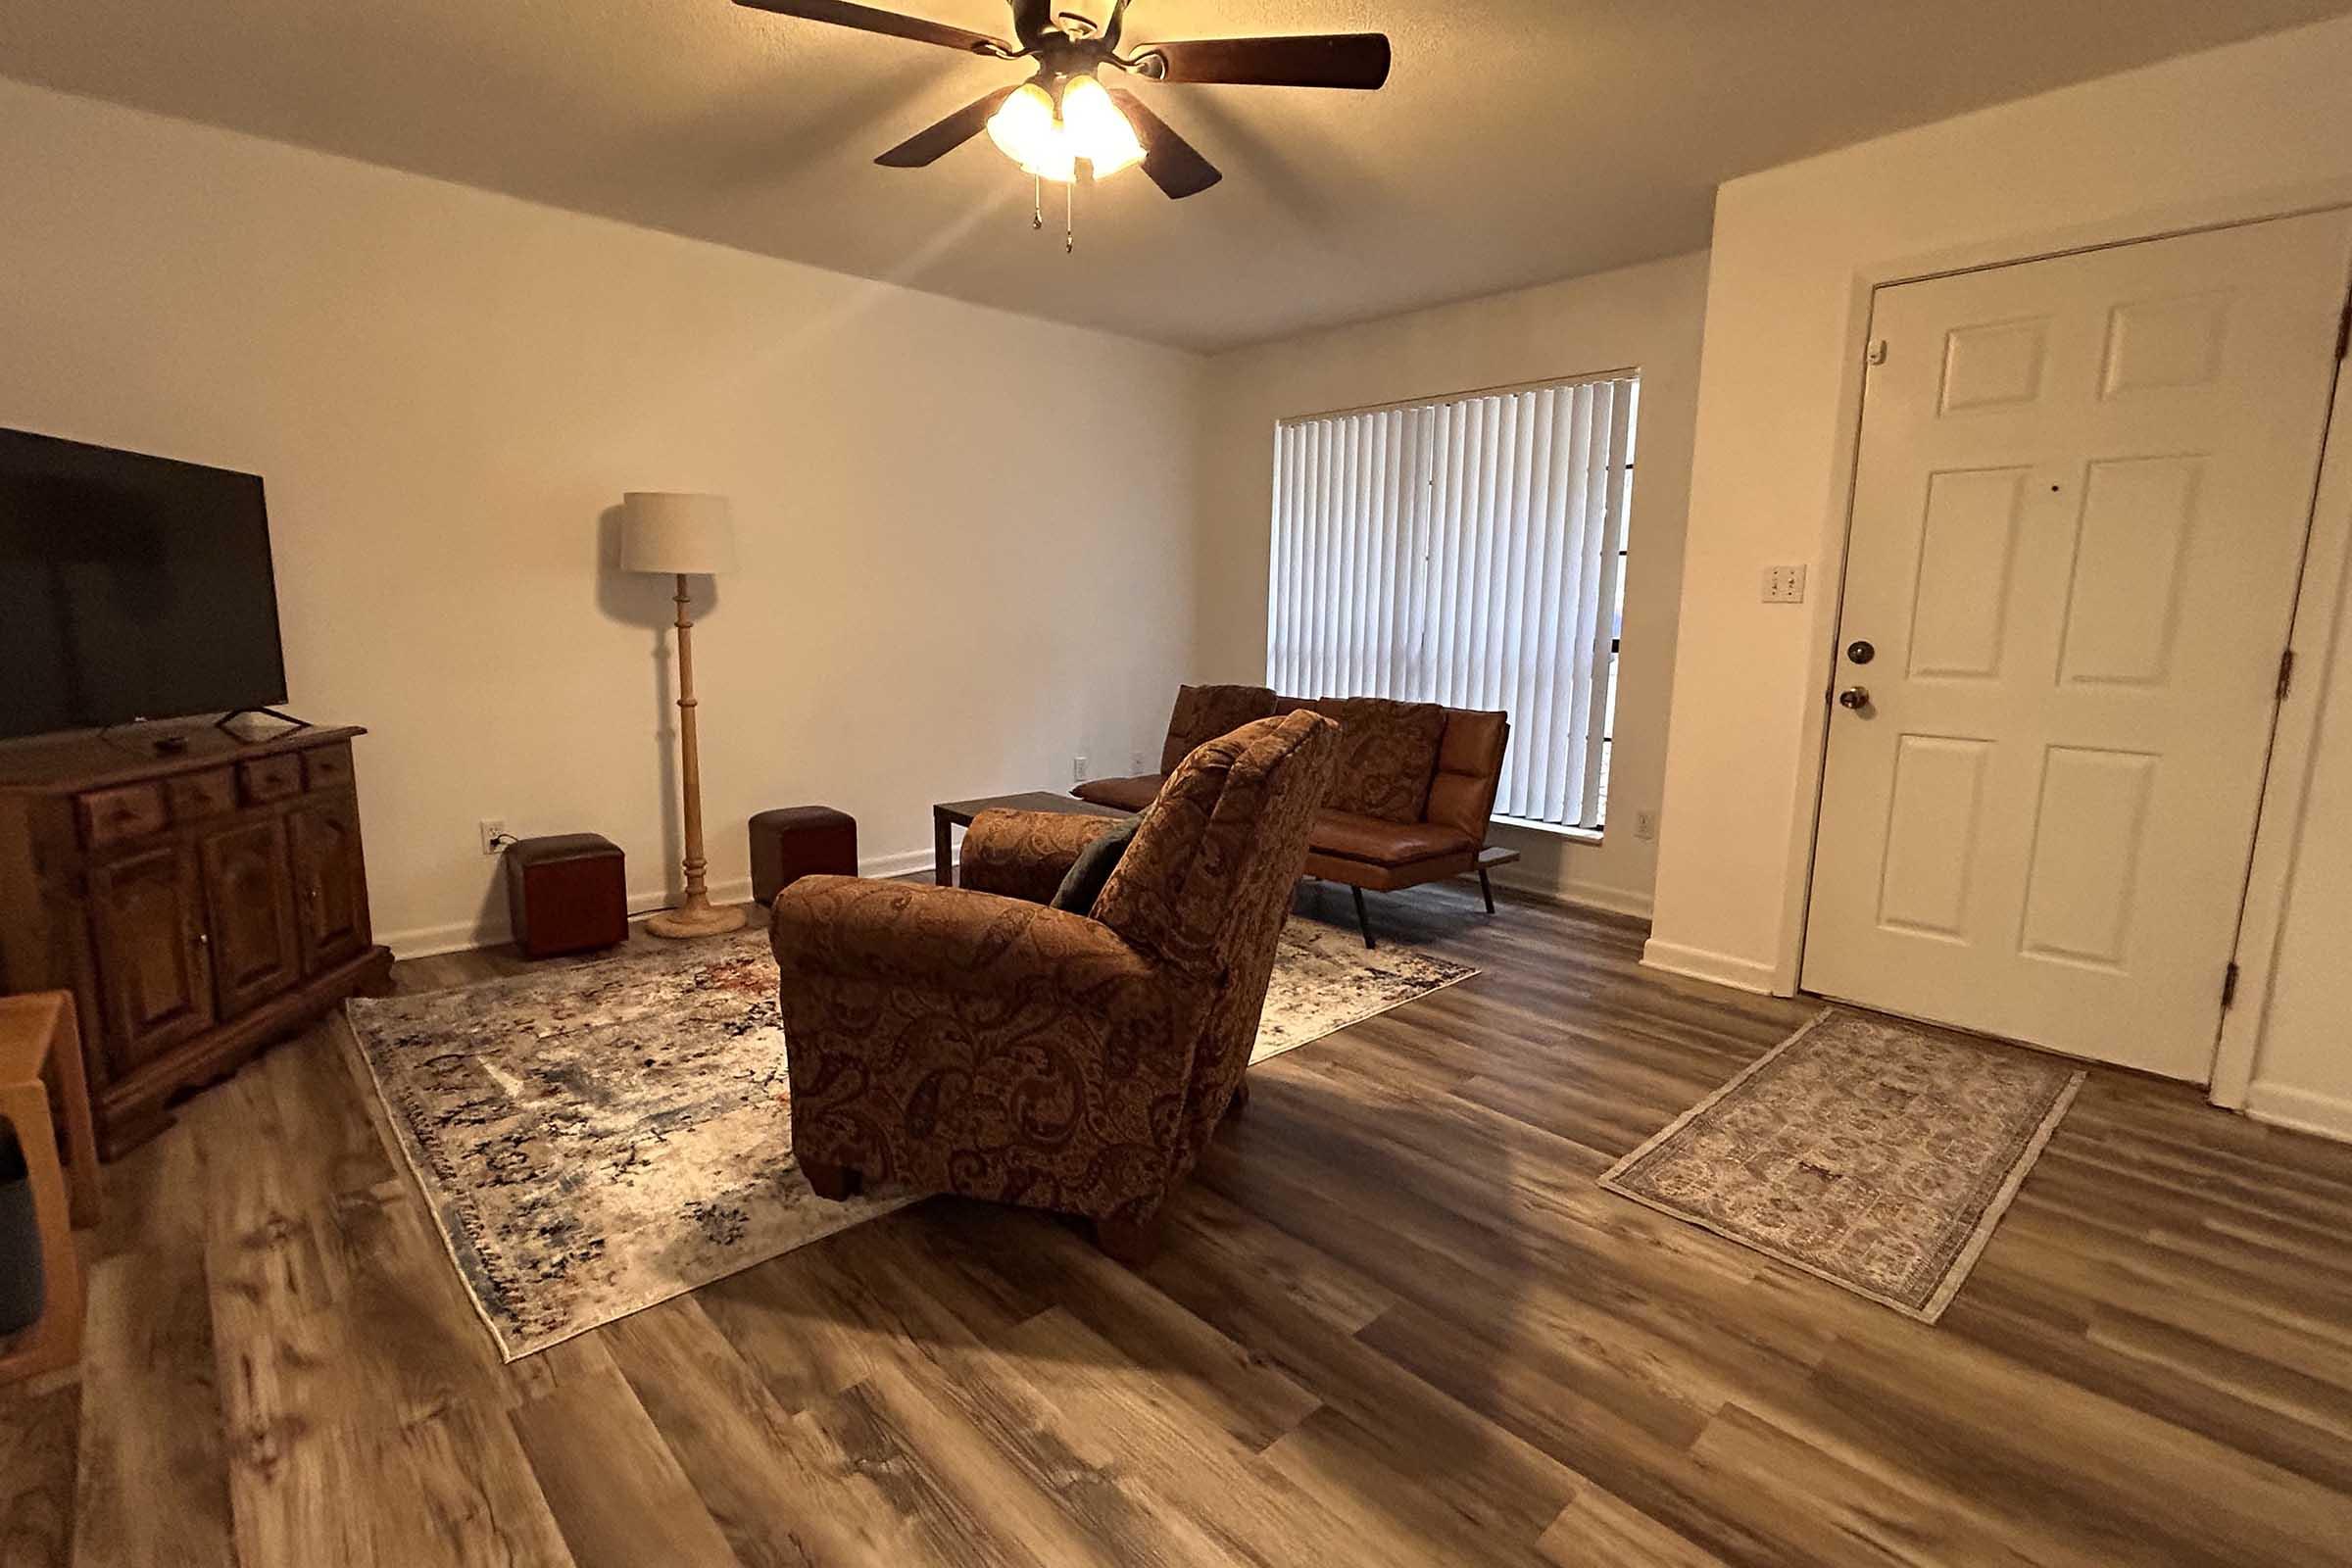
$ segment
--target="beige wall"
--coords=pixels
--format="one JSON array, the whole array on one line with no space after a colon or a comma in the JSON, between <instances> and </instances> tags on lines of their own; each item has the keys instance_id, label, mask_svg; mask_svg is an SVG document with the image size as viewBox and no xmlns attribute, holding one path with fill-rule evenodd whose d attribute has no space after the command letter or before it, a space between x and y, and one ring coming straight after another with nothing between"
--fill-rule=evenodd
<instances>
[{"instance_id":1,"label":"beige wall","mask_svg":"<svg viewBox=\"0 0 2352 1568\"><path fill-rule=\"evenodd\" d=\"M713 884L740 895L748 872L743 819L764 806L825 800L858 814L869 866L927 860L932 800L1067 783L1072 757L1154 753L1192 637L1193 434L1201 363L1191 357L0 81L0 423L251 470L267 476L294 710L370 726L359 756L376 927L409 951L468 941L505 923L475 822L503 816L514 833L602 830L629 852L631 888L658 903L676 857L662 580L613 577L600 563L600 517L630 488L712 490L736 499L743 569L719 583L697 637ZM1085 411L1084 440L1056 431L1054 411Z\"/></svg>"},{"instance_id":2,"label":"beige wall","mask_svg":"<svg viewBox=\"0 0 2352 1568\"><path fill-rule=\"evenodd\" d=\"M2251 218L2352 197L2352 19L2176 61L1946 122L1729 183L1719 193L1664 807L1666 823L1650 961L1734 984L1786 990L1793 983L1844 527L1844 490L1869 283L1948 265L1981 265L2077 243L2138 237L2168 225ZM2271 1063L2352 1106L2352 1058L2340 1021L2352 1008L2351 967L2335 961L2324 981L2307 961L2284 979L2266 1050ZM2352 799L2352 749L2337 737L2324 764L2292 922L2322 924L2325 935L2287 942L2291 954L2341 953L2352 897L2343 805L2323 824L2325 802ZM1758 571L1776 561L1812 564L1811 602L1799 608L1758 603Z\"/></svg>"},{"instance_id":3,"label":"beige wall","mask_svg":"<svg viewBox=\"0 0 2352 1568\"><path fill-rule=\"evenodd\" d=\"M1534 830L1497 829L1496 839L1522 847L1527 859L1501 879L1611 908L1648 912L1656 845L1634 835L1634 812L1658 804L1700 341L1706 310L1706 256L1698 254L1229 353L1210 361L1201 449L1198 588L1199 678L1262 682L1265 666L1273 427L1280 418L1628 367L1643 371L1640 438L1632 508L1627 603L1608 829L1601 844L1586 844Z\"/></svg>"}]
</instances>

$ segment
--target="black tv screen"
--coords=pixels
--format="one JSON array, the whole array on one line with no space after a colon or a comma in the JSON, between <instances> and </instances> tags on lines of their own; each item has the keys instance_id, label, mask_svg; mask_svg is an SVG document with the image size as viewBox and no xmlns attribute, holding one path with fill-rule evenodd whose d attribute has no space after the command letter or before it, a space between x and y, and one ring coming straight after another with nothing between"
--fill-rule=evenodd
<instances>
[{"instance_id":1,"label":"black tv screen","mask_svg":"<svg viewBox=\"0 0 2352 1568\"><path fill-rule=\"evenodd\" d=\"M0 736L17 736L283 704L286 691L263 481L254 475L0 429Z\"/></svg>"}]
</instances>

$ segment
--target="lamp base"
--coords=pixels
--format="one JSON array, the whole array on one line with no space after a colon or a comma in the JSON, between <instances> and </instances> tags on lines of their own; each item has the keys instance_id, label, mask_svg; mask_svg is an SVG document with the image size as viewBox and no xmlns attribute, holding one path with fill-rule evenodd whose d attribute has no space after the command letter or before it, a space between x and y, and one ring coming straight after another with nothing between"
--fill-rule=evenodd
<instances>
[{"instance_id":1,"label":"lamp base","mask_svg":"<svg viewBox=\"0 0 2352 1568\"><path fill-rule=\"evenodd\" d=\"M646 920L644 928L652 935L667 939L691 939L717 936L744 929L748 922L747 912L739 906L713 906L706 901L690 899L688 903L678 908L656 913Z\"/></svg>"}]
</instances>

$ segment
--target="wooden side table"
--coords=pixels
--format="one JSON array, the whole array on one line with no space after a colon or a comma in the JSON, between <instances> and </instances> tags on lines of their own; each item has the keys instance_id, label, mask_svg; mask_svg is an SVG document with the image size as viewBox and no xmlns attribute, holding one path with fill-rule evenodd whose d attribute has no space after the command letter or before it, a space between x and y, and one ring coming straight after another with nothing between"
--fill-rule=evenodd
<instances>
[{"instance_id":1,"label":"wooden side table","mask_svg":"<svg viewBox=\"0 0 2352 1568\"><path fill-rule=\"evenodd\" d=\"M56 992L0 998L0 1116L12 1125L27 1168L41 1243L45 1295L43 1317L17 1337L0 1359L0 1383L71 1366L78 1358L84 1307L83 1282L71 1234L73 1223L96 1224L100 1207L97 1154L75 1013L70 994ZM72 1154L72 1199L70 1206L43 1068L54 1068Z\"/></svg>"}]
</instances>

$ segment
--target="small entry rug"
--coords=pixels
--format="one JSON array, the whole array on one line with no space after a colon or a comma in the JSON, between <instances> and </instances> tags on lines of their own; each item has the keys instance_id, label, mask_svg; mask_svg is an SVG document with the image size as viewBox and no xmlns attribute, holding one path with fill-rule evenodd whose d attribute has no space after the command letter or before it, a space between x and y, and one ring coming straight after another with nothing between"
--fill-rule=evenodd
<instances>
[{"instance_id":1,"label":"small entry rug","mask_svg":"<svg viewBox=\"0 0 2352 1568\"><path fill-rule=\"evenodd\" d=\"M1825 1011L1601 1176L1601 1186L1748 1247L1922 1321L1934 1323L1946 1309L2084 1080L2072 1063L2021 1048L1969 1041L1890 1019L1834 1008Z\"/></svg>"},{"instance_id":2,"label":"small entry rug","mask_svg":"<svg viewBox=\"0 0 2352 1568\"><path fill-rule=\"evenodd\" d=\"M913 1201L884 1193L838 1204L816 1199L792 1162L786 1055L776 1001L777 972L762 932L749 931L723 940L633 949L619 956L453 990L350 1002L347 1015L396 1134L477 1309L510 1361ZM1353 935L1294 916L1285 930L1253 1061L1281 1053L1474 974L1476 969L1395 947L1367 953Z\"/></svg>"}]
</instances>

